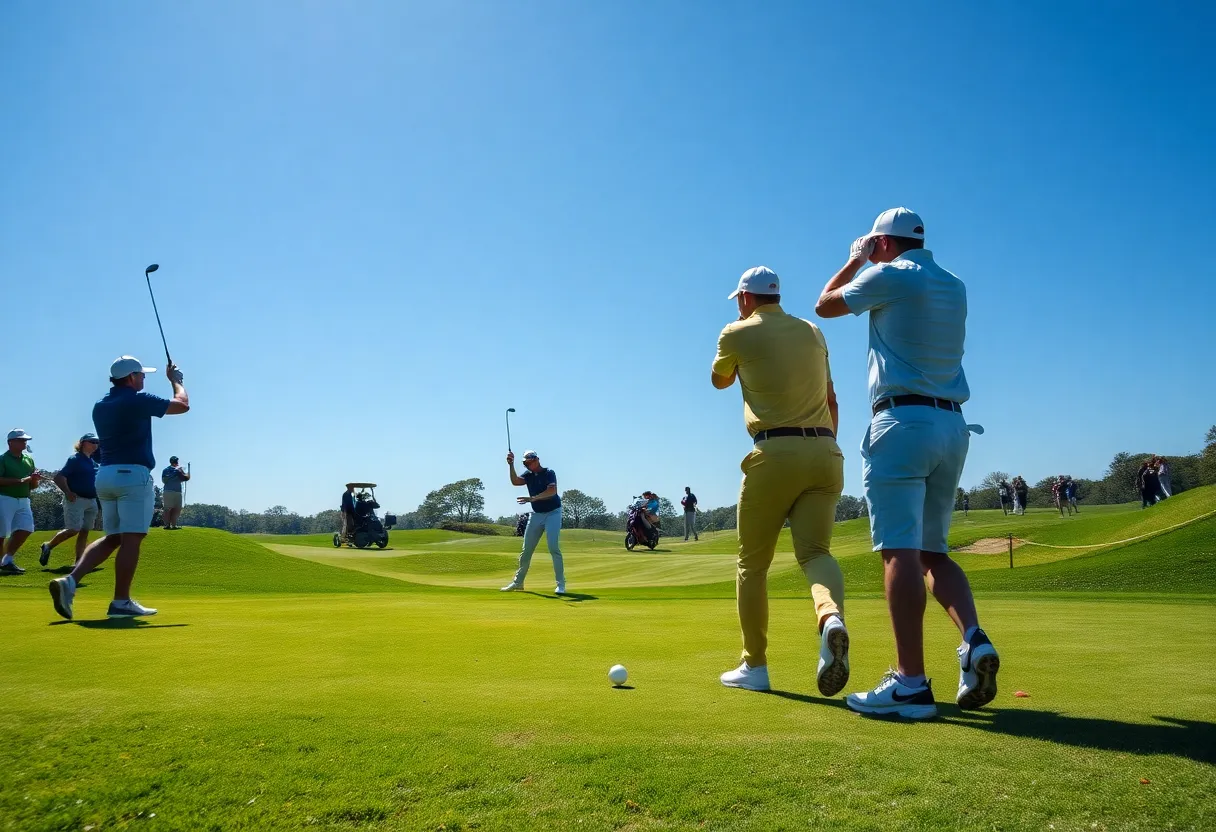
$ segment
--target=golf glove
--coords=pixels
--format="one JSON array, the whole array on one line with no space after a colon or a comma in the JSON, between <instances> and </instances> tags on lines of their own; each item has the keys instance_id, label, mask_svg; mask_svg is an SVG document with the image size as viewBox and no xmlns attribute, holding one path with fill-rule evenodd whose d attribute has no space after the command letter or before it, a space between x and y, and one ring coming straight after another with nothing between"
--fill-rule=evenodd
<instances>
[{"instance_id":1,"label":"golf glove","mask_svg":"<svg viewBox=\"0 0 1216 832\"><path fill-rule=\"evenodd\" d=\"M184 373L178 368L174 368L167 373L167 376L171 382L178 384L182 384L184 380Z\"/></svg>"},{"instance_id":2,"label":"golf glove","mask_svg":"<svg viewBox=\"0 0 1216 832\"><path fill-rule=\"evenodd\" d=\"M867 236L857 238L852 244L850 251L850 260L859 259L863 261L868 261L869 257L873 251L874 247L874 238Z\"/></svg>"}]
</instances>

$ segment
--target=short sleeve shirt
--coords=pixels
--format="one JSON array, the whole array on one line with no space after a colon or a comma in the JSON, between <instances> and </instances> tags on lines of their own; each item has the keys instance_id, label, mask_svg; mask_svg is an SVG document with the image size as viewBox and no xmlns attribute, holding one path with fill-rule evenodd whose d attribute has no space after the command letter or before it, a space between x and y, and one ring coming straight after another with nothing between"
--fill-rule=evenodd
<instances>
[{"instance_id":1,"label":"short sleeve shirt","mask_svg":"<svg viewBox=\"0 0 1216 832\"><path fill-rule=\"evenodd\" d=\"M749 434L778 427L821 427L831 429L833 425L827 402L827 394L831 376L827 346L821 331L811 322L786 314L777 303L758 307L747 319L728 324L719 335L717 355L712 368L715 374L726 377L737 370L744 401L744 419Z\"/></svg>"},{"instance_id":2,"label":"short sleeve shirt","mask_svg":"<svg viewBox=\"0 0 1216 832\"><path fill-rule=\"evenodd\" d=\"M6 448L0 455L0 477L24 479L34 473L36 469L33 457L29 454L23 451L19 457L15 457ZM0 486L0 495L16 498L28 498L31 490L30 486L26 484Z\"/></svg>"},{"instance_id":3,"label":"short sleeve shirt","mask_svg":"<svg viewBox=\"0 0 1216 832\"><path fill-rule=\"evenodd\" d=\"M872 404L890 396L916 394L963 403L969 399L969 389L962 366L967 310L966 288L961 280L935 263L930 250L909 250L890 262L869 267L856 276L842 291L842 297L851 312L856 315L869 311L869 390Z\"/></svg>"},{"instance_id":4,"label":"short sleeve shirt","mask_svg":"<svg viewBox=\"0 0 1216 832\"><path fill-rule=\"evenodd\" d=\"M122 386L111 388L108 394L94 405L93 418L96 432L101 442L101 465L140 465L154 471L155 463L152 447L151 419L164 417L170 403L168 399Z\"/></svg>"},{"instance_id":5,"label":"short sleeve shirt","mask_svg":"<svg viewBox=\"0 0 1216 832\"><path fill-rule=\"evenodd\" d=\"M521 477L524 481L530 496L534 497L546 491L549 487L557 485L556 473L552 469L542 468L535 472L528 470L524 471ZM561 506L560 496L556 494L549 498L531 503L532 511L541 513L553 511Z\"/></svg>"},{"instance_id":6,"label":"short sleeve shirt","mask_svg":"<svg viewBox=\"0 0 1216 832\"><path fill-rule=\"evenodd\" d=\"M96 498L97 495L95 481L98 465L91 457L79 452L68 459L58 474L63 476L70 491L80 497L89 498Z\"/></svg>"},{"instance_id":7,"label":"short sleeve shirt","mask_svg":"<svg viewBox=\"0 0 1216 832\"><path fill-rule=\"evenodd\" d=\"M164 492L182 492L182 485L181 472L175 467L171 465L163 469L161 477L163 485Z\"/></svg>"},{"instance_id":8,"label":"short sleeve shirt","mask_svg":"<svg viewBox=\"0 0 1216 832\"><path fill-rule=\"evenodd\" d=\"M696 510L697 500L695 494L689 493L682 501L685 513L693 512Z\"/></svg>"}]
</instances>

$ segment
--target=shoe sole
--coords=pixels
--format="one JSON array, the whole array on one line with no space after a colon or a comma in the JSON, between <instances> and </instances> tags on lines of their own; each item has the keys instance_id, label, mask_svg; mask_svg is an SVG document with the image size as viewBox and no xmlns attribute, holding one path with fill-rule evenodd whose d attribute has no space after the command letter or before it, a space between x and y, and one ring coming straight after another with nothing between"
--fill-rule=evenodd
<instances>
[{"instance_id":1,"label":"shoe sole","mask_svg":"<svg viewBox=\"0 0 1216 832\"><path fill-rule=\"evenodd\" d=\"M836 627L828 634L827 646L834 660L819 675L817 681L819 692L826 697L832 697L839 693L847 684L850 673L848 662L849 637L847 631L841 627Z\"/></svg>"},{"instance_id":2,"label":"shoe sole","mask_svg":"<svg viewBox=\"0 0 1216 832\"><path fill-rule=\"evenodd\" d=\"M762 687L743 684L739 683L723 681L720 680L722 685L729 688L742 689L757 692L771 692L771 685Z\"/></svg>"},{"instance_id":3,"label":"shoe sole","mask_svg":"<svg viewBox=\"0 0 1216 832\"><path fill-rule=\"evenodd\" d=\"M998 691L996 676L1000 665L998 654L992 653L981 657L975 661L974 668L977 678L977 684L969 691L958 698L957 703L960 708L966 710L971 710L980 708L994 700Z\"/></svg>"},{"instance_id":4,"label":"shoe sole","mask_svg":"<svg viewBox=\"0 0 1216 832\"><path fill-rule=\"evenodd\" d=\"M49 583L49 590L55 610L61 617L67 620L72 620L72 610L63 604L63 589L58 580Z\"/></svg>"},{"instance_id":5,"label":"shoe sole","mask_svg":"<svg viewBox=\"0 0 1216 832\"><path fill-rule=\"evenodd\" d=\"M857 713L872 716L894 716L911 720L925 720L935 718L937 714L937 705L898 705L879 707L872 707L859 705L849 700L845 700L848 708Z\"/></svg>"},{"instance_id":6,"label":"shoe sole","mask_svg":"<svg viewBox=\"0 0 1216 832\"><path fill-rule=\"evenodd\" d=\"M44 567L48 565L49 561L50 553L48 552L42 552L39 557L39 564Z\"/></svg>"}]
</instances>

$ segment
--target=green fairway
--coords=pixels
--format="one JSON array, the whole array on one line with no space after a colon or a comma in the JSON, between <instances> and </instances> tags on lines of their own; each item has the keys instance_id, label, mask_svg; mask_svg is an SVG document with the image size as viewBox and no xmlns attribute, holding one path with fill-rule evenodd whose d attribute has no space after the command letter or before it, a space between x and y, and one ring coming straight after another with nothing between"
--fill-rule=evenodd
<instances>
[{"instance_id":1,"label":"green fairway","mask_svg":"<svg viewBox=\"0 0 1216 832\"><path fill-rule=\"evenodd\" d=\"M1021 519L974 511L951 535L957 545L1016 532L1019 539L1070 547L1151 535L1126 545L1053 550L1019 546L1013 571L1004 555L960 555L977 586L983 623L1002 653L1001 692L990 708L966 714L954 707L956 634L936 607L927 614L927 655L942 716L924 725L863 719L814 691L815 636L806 588L783 538L773 584L770 662L775 694L722 689L716 675L737 663L739 640L733 602L733 533L629 554L609 532L563 532L572 597L557 599L543 543L525 594L492 591L511 577L518 538L394 531L389 550L336 550L323 539L259 540L206 530L152 531L136 583L136 596L162 613L141 623L104 620L112 575L109 564L85 581L73 624L55 618L30 543L22 560L29 574L0 580L0 601L9 646L0 669L0 693L9 707L1 745L0 829L853 829L1210 829L1216 825L1216 683L1205 664L1216 635L1216 518L1186 522L1216 508L1216 488L1190 491L1147 512L1114 506L1065 520L1042 511ZM854 690L874 684L893 658L877 563L862 522L838 524L837 547L848 581ZM617 661L630 668L629 689L612 689L604 674ZM61 548L50 568L71 557Z\"/></svg>"}]
</instances>

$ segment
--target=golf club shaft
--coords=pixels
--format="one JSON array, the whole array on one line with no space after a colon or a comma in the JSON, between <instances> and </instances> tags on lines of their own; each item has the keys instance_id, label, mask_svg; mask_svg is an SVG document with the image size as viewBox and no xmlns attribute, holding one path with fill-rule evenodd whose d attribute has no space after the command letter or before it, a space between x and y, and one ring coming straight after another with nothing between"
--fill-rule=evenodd
<instances>
[{"instance_id":1,"label":"golf club shaft","mask_svg":"<svg viewBox=\"0 0 1216 832\"><path fill-rule=\"evenodd\" d=\"M508 449L509 453L512 453L511 442L510 430L509 415L509 411L507 411L506 416L506 428L508 443Z\"/></svg>"},{"instance_id":2,"label":"golf club shaft","mask_svg":"<svg viewBox=\"0 0 1216 832\"><path fill-rule=\"evenodd\" d=\"M150 277L148 273L145 273L146 280L152 302L162 341L165 351L167 363L172 363L160 318L157 306L152 288L150 284Z\"/></svg>"}]
</instances>

